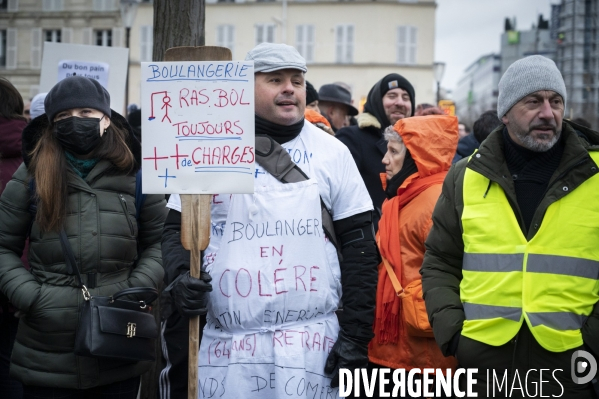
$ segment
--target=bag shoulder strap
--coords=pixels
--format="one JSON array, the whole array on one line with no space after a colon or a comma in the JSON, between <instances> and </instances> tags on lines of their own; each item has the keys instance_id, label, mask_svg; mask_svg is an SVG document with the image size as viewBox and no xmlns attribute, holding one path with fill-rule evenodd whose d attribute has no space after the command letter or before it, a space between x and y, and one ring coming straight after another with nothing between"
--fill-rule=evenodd
<instances>
[{"instance_id":1,"label":"bag shoulder strap","mask_svg":"<svg viewBox=\"0 0 599 399\"><path fill-rule=\"evenodd\" d=\"M397 296L401 298L405 296L405 292L394 271L393 268L388 261L388 260L381 255L384 264L392 284L397 295Z\"/></svg>"},{"instance_id":2,"label":"bag shoulder strap","mask_svg":"<svg viewBox=\"0 0 599 399\"><path fill-rule=\"evenodd\" d=\"M85 287L82 282L82 280L77 264L72 248L68 240L68 238L64 229L61 229L59 236L60 242L65 259L66 264L68 273L71 274L75 273L80 289Z\"/></svg>"},{"instance_id":3,"label":"bag shoulder strap","mask_svg":"<svg viewBox=\"0 0 599 399\"><path fill-rule=\"evenodd\" d=\"M255 134L255 141L256 160L261 166L278 180L284 183L296 183L310 179L303 171L291 158L288 152L279 144L269 136L264 134ZM326 236L336 248L339 258L342 259L340 249L337 238L334 231L334 226L332 217L325 205L323 200L320 198L323 229Z\"/></svg>"},{"instance_id":4,"label":"bag shoulder strap","mask_svg":"<svg viewBox=\"0 0 599 399\"><path fill-rule=\"evenodd\" d=\"M260 134L256 134L256 141L255 148L257 156L256 159L259 164L278 180L284 183L295 183L307 180L309 178L298 165L293 162L288 152L268 135Z\"/></svg>"},{"instance_id":5,"label":"bag shoulder strap","mask_svg":"<svg viewBox=\"0 0 599 399\"><path fill-rule=\"evenodd\" d=\"M142 169L140 168L137 173L136 176L135 200L136 213L135 217L139 228L139 221L141 210L145 201L147 194L142 194Z\"/></svg>"},{"instance_id":6,"label":"bag shoulder strap","mask_svg":"<svg viewBox=\"0 0 599 399\"><path fill-rule=\"evenodd\" d=\"M395 273L393 268L387 259L381 254L382 260L395 291L397 296L401 298L405 296L404 290ZM380 237L377 233L377 245L380 249Z\"/></svg>"},{"instance_id":7,"label":"bag shoulder strap","mask_svg":"<svg viewBox=\"0 0 599 399\"><path fill-rule=\"evenodd\" d=\"M31 221L28 229L27 238L31 235L32 228L36 218L37 212L36 186L35 180L32 176L28 183L30 196L28 210L31 216Z\"/></svg>"}]
</instances>

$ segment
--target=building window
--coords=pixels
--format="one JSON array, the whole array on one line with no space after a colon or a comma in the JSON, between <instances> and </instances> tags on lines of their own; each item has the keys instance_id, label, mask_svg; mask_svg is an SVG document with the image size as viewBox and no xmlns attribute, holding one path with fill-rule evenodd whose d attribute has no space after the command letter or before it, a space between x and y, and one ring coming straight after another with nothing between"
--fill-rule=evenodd
<instances>
[{"instance_id":1,"label":"building window","mask_svg":"<svg viewBox=\"0 0 599 399\"><path fill-rule=\"evenodd\" d=\"M299 52L305 59L307 63L313 62L314 56L314 25L298 25L296 29L296 48Z\"/></svg>"},{"instance_id":2,"label":"building window","mask_svg":"<svg viewBox=\"0 0 599 399\"><path fill-rule=\"evenodd\" d=\"M47 42L55 42L59 43L62 41L61 38L61 30L47 30L45 31L44 32L44 41Z\"/></svg>"},{"instance_id":3,"label":"building window","mask_svg":"<svg viewBox=\"0 0 599 399\"><path fill-rule=\"evenodd\" d=\"M0 12L8 11L9 12L17 12L18 10L18 1L20 0L0 0Z\"/></svg>"},{"instance_id":4,"label":"building window","mask_svg":"<svg viewBox=\"0 0 599 399\"><path fill-rule=\"evenodd\" d=\"M223 47L229 48L233 54L234 49L235 37L234 38L235 30L235 25L217 25L217 45Z\"/></svg>"},{"instance_id":5,"label":"building window","mask_svg":"<svg viewBox=\"0 0 599 399\"><path fill-rule=\"evenodd\" d=\"M117 9L116 5L115 4L115 0L94 0L93 3L93 7L94 11L113 11Z\"/></svg>"},{"instance_id":6,"label":"building window","mask_svg":"<svg viewBox=\"0 0 599 399\"><path fill-rule=\"evenodd\" d=\"M354 25L338 25L336 28L336 63L353 63L354 43Z\"/></svg>"},{"instance_id":7,"label":"building window","mask_svg":"<svg viewBox=\"0 0 599 399\"><path fill-rule=\"evenodd\" d=\"M96 29L95 34L96 39L95 44L99 46L112 46L112 30L97 30Z\"/></svg>"},{"instance_id":8,"label":"building window","mask_svg":"<svg viewBox=\"0 0 599 399\"><path fill-rule=\"evenodd\" d=\"M411 26L398 26L397 31L397 64L416 64L417 38L417 27Z\"/></svg>"},{"instance_id":9,"label":"building window","mask_svg":"<svg viewBox=\"0 0 599 399\"><path fill-rule=\"evenodd\" d=\"M52 11L50 12L63 11L63 9L64 11L63 0L43 0L43 11Z\"/></svg>"},{"instance_id":10,"label":"building window","mask_svg":"<svg viewBox=\"0 0 599 399\"><path fill-rule=\"evenodd\" d=\"M257 45L266 42L273 43L275 39L275 30L276 26L273 24L261 24L255 26L256 38L255 44Z\"/></svg>"},{"instance_id":11,"label":"building window","mask_svg":"<svg viewBox=\"0 0 599 399\"><path fill-rule=\"evenodd\" d=\"M0 30L0 66L1 68L5 68L7 64L6 61L7 61L6 57L7 51L7 31L5 30Z\"/></svg>"}]
</instances>

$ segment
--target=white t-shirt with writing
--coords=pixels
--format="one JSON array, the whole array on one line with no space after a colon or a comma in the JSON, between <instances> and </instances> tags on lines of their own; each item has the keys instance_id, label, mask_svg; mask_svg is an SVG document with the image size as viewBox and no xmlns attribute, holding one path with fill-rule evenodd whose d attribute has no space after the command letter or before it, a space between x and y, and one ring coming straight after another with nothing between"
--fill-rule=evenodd
<instances>
[{"instance_id":1,"label":"white t-shirt with writing","mask_svg":"<svg viewBox=\"0 0 599 399\"><path fill-rule=\"evenodd\" d=\"M213 278L210 308L200 350L199 375L199 397L246 398L272 399L281 397L298 398L318 393L322 397L338 398L338 389L330 387L330 376L324 375L324 363L337 337L339 326L334 312L341 296L340 269L335 247L315 227L320 220L319 194L335 221L374 209L371 200L353 159L344 144L307 122L299 136L283 145L293 160L312 180L288 185L281 183L257 164L254 172L256 195L226 194L213 195L211 201L211 236L209 246L204 252L204 266ZM239 221L253 218L246 213L253 206L264 208L255 212L257 226L242 231ZM252 241L253 233L270 235L277 246L262 246L264 241ZM167 207L180 211L180 197L173 194ZM218 253L224 235L223 248L230 247L226 252ZM264 214L270 214L275 219L263 218ZM280 258L278 262L265 259ZM288 188L294 194L285 194ZM231 226L227 226L228 215Z\"/></svg>"},{"instance_id":2,"label":"white t-shirt with writing","mask_svg":"<svg viewBox=\"0 0 599 399\"><path fill-rule=\"evenodd\" d=\"M308 176L317 181L320 195L334 221L343 219L366 211L373 210L372 202L350 152L343 143L306 121L300 134L294 139L281 145L289 152L292 159L302 170ZM211 234L209 246L204 253L204 267L208 266L213 262L218 250L220 239L224 232L230 201L233 194L214 194L211 201ZM279 182L256 162L254 171L255 181L255 186L270 186ZM166 207L181 212L180 198L178 194L172 194ZM337 256L334 247L329 242L327 252L333 257Z\"/></svg>"}]
</instances>

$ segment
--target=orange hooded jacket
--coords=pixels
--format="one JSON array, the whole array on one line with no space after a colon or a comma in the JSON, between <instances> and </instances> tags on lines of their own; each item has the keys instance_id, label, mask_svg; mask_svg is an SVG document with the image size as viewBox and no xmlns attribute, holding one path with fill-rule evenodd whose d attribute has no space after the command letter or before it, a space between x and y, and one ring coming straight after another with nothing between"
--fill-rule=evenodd
<instances>
[{"instance_id":1,"label":"orange hooded jacket","mask_svg":"<svg viewBox=\"0 0 599 399\"><path fill-rule=\"evenodd\" d=\"M432 213L441 191L442 180L449 169L456 150L458 139L458 119L451 116L432 115L402 119L395 124L394 129L400 136L415 162L418 172L408 177L399 188L397 197L385 200L377 238L381 252L390 263L403 288L416 279L421 279L420 270L423 260L425 249L424 243L432 225ZM377 318L375 322L375 336L369 344L369 361L385 367L410 369L415 368L455 368L456 360L452 357L447 358L443 356L434 339L409 335L401 313L401 302L396 295L382 262L379 266L379 284L377 288ZM393 321L399 323L398 329L392 328L395 334L388 334L383 325L390 325L379 316L390 313L382 311L383 303L388 303L393 300L395 317ZM379 334L382 327L386 334ZM389 335L395 336L389 340Z\"/></svg>"}]
</instances>

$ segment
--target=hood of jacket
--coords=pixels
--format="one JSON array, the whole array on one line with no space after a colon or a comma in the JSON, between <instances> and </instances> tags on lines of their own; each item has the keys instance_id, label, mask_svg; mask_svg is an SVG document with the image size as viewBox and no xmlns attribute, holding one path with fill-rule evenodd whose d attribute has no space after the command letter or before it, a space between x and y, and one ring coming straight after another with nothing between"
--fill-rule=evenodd
<instances>
[{"instance_id":1,"label":"hood of jacket","mask_svg":"<svg viewBox=\"0 0 599 399\"><path fill-rule=\"evenodd\" d=\"M364 112L357 117L357 123L359 128L362 129L376 129L380 131L381 128L382 130L382 126L378 119L373 115L367 112Z\"/></svg>"},{"instance_id":2,"label":"hood of jacket","mask_svg":"<svg viewBox=\"0 0 599 399\"><path fill-rule=\"evenodd\" d=\"M424 177L446 171L450 168L456 149L458 141L458 120L456 117L444 115L430 115L417 117L405 118L398 121L394 126L394 130L400 135L416 164L419 176Z\"/></svg>"},{"instance_id":3,"label":"hood of jacket","mask_svg":"<svg viewBox=\"0 0 599 399\"><path fill-rule=\"evenodd\" d=\"M22 146L21 145L21 138L23 130L27 125L26 120L12 119L7 119L0 116L0 158L12 158L21 157Z\"/></svg>"},{"instance_id":4,"label":"hood of jacket","mask_svg":"<svg viewBox=\"0 0 599 399\"><path fill-rule=\"evenodd\" d=\"M31 159L29 154L30 154L39 140L43 131L50 125L46 114L42 114L31 121L23 131L22 134L22 152L25 165L28 166ZM126 129L127 137L126 143L133 154L136 162L134 173L141 167L141 144L138 140L133 130L125 118L113 110L111 110L111 123L115 125L118 128Z\"/></svg>"}]
</instances>

